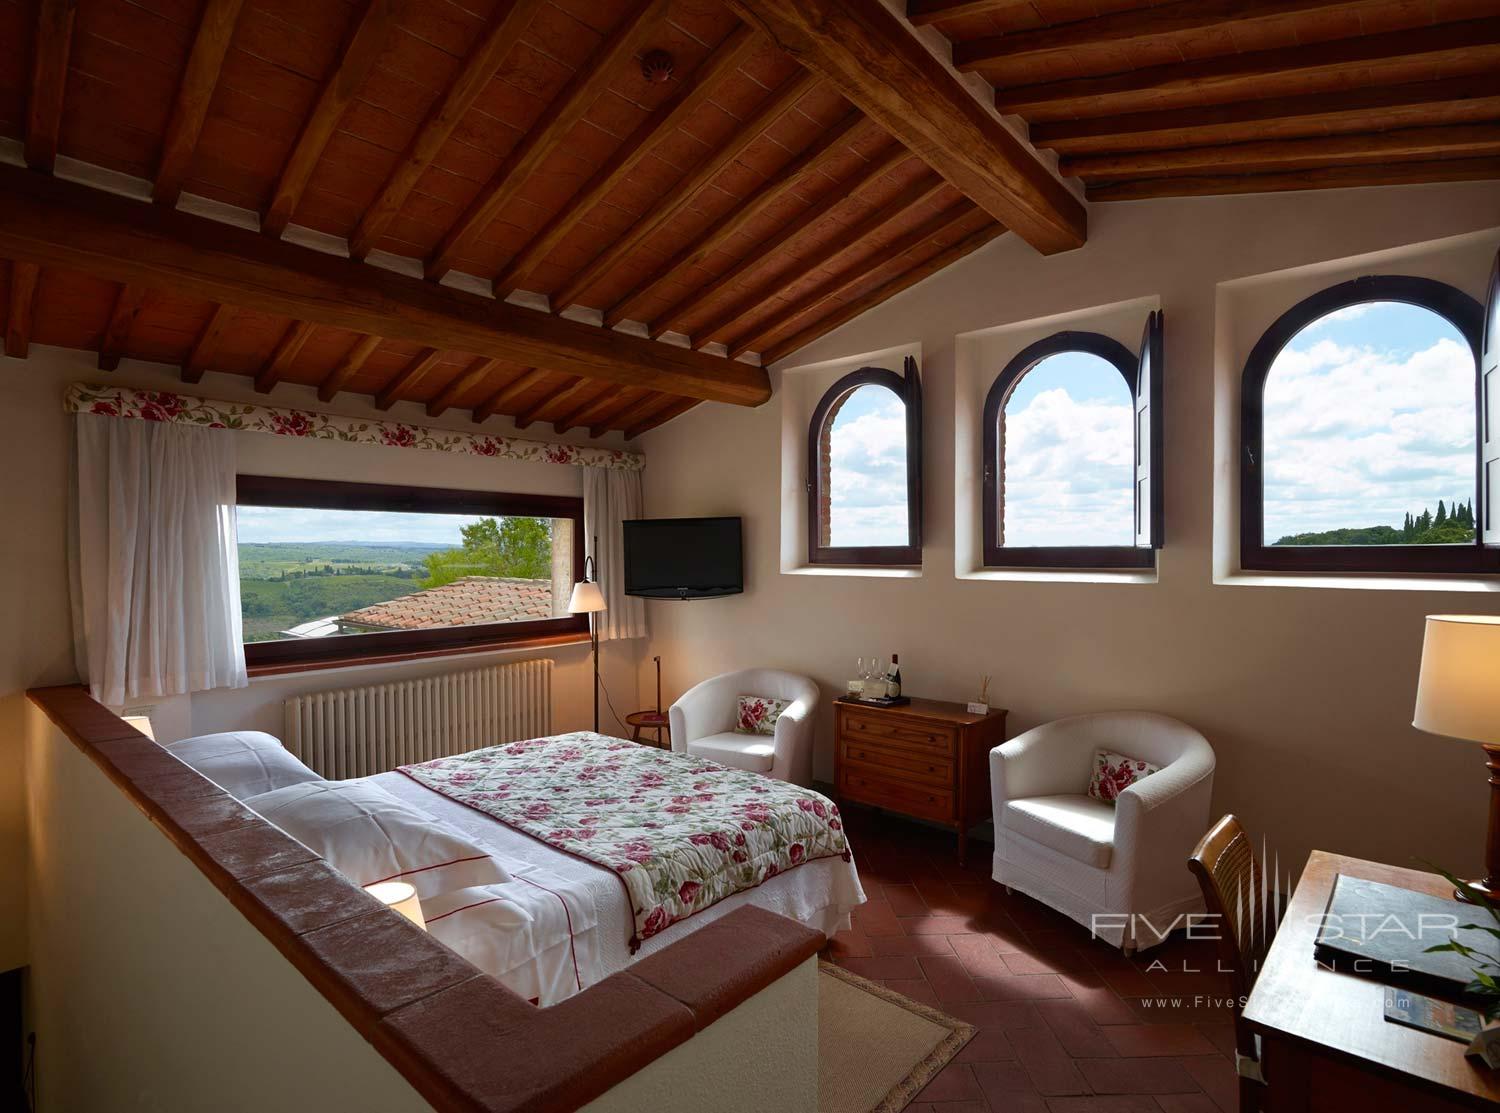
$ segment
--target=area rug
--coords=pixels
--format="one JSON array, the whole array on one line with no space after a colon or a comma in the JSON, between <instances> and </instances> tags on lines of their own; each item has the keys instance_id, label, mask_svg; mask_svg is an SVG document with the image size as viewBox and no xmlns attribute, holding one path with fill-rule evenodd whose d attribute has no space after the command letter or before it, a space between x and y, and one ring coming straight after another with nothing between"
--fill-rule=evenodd
<instances>
[{"instance_id":1,"label":"area rug","mask_svg":"<svg viewBox=\"0 0 1500 1113\"><path fill-rule=\"evenodd\" d=\"M897 1113L943 1068L975 1034L976 1028L828 962L820 962L819 995L819 1113Z\"/></svg>"}]
</instances>

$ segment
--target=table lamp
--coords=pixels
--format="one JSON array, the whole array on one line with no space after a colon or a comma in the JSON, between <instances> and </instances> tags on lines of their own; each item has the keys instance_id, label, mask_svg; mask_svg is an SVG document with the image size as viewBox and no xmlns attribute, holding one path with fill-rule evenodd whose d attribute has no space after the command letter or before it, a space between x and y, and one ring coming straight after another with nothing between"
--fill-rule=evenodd
<instances>
[{"instance_id":1,"label":"table lamp","mask_svg":"<svg viewBox=\"0 0 1500 1113\"><path fill-rule=\"evenodd\" d=\"M401 914L421 928L426 928L418 897L414 887L409 883L397 881L376 882L366 886L365 890L388 907Z\"/></svg>"},{"instance_id":2,"label":"table lamp","mask_svg":"<svg viewBox=\"0 0 1500 1113\"><path fill-rule=\"evenodd\" d=\"M1500 616L1435 615L1427 617L1413 725L1422 731L1482 743L1486 754L1491 791L1486 858L1487 876L1481 881L1466 882L1466 887L1478 890L1491 900L1500 900ZM1461 888L1455 895L1462 899L1470 899Z\"/></svg>"},{"instance_id":3,"label":"table lamp","mask_svg":"<svg viewBox=\"0 0 1500 1113\"><path fill-rule=\"evenodd\" d=\"M585 561L584 580L575 583L568 608L569 612L574 614L585 613L589 615L589 622L593 663L593 728L595 733L599 733L599 641L596 615L606 610L606 601L596 580L597 572L593 557L589 556Z\"/></svg>"}]
</instances>

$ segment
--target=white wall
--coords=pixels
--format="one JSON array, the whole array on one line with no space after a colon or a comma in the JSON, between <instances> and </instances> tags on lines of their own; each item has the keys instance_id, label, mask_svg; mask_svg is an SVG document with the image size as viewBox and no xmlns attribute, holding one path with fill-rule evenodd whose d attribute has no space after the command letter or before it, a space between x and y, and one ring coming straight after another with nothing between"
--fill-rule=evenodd
<instances>
[{"instance_id":1,"label":"white wall","mask_svg":"<svg viewBox=\"0 0 1500 1113\"><path fill-rule=\"evenodd\" d=\"M97 371L93 354L34 345L27 361L0 358L5 404L0 414L0 475L4 476L5 541L0 552L0 764L0 970L24 964L27 951L24 905L25 832L21 739L27 687L75 681L66 564L66 531L72 435L61 401L66 386L72 382L113 383L153 389L180 389L207 397L264 402L244 377L212 373L194 387L183 388L175 369L127 360L114 374ZM281 702L293 692L363 684L532 656L554 658L554 725L561 731L591 725L590 668L587 644L538 651L471 655L416 662L259 678L247 688L157 701L154 722L161 740L242 727L281 733ZM384 483L581 495L581 468L241 433L235 434L241 472ZM271 398L272 402L357 416L390 416L416 423L472 430L465 413L455 411L433 421L415 404L402 404L382 415L362 395L320 404L312 388L284 386ZM640 642L620 642L601 646L603 678L621 716L640 707L635 685ZM497 417L484 427L510 432L510 423ZM602 730L614 730L607 707L601 708ZM543 425L528 434L547 440L552 430ZM614 434L602 443L621 443Z\"/></svg>"},{"instance_id":2,"label":"white wall","mask_svg":"<svg viewBox=\"0 0 1500 1113\"><path fill-rule=\"evenodd\" d=\"M907 692L952 700L970 698L981 674L993 674L992 702L1011 708L1011 733L1066 714L1117 707L1153 707L1202 728L1217 750L1216 809L1235 811L1295 869L1313 846L1404 864L1420 857L1472 872L1481 862L1487 801L1482 756L1475 747L1421 734L1409 726L1424 614L1445 611L1500 612L1500 595L1491 590L1322 589L1254 579L1215 583L1216 475L1230 496L1233 452L1215 441L1234 434L1216 401L1216 385L1227 387L1269 311L1268 301L1220 284L1473 232L1486 232L1412 261L1482 297L1489 257L1500 237L1500 186L1487 183L1093 205L1087 247L1044 259L1009 235L783 361L798 366L920 342L924 357L926 542L923 575L913 578L782 574L782 395L755 411L708 405L647 436L646 503L650 515L740 514L745 520L747 593L725 600L650 603L651 653L662 653L669 699L706 675L752 665L781 666L810 673L831 695L862 654L900 652ZM1156 577L1091 582L1066 579L959 579L955 574L955 378L958 335L1138 299L1158 299L1166 315L1166 547ZM825 706L819 725L817 773L831 778L831 711ZM1303 296L1289 293L1309 275L1286 275L1281 309Z\"/></svg>"},{"instance_id":3,"label":"white wall","mask_svg":"<svg viewBox=\"0 0 1500 1113\"><path fill-rule=\"evenodd\" d=\"M100 771L34 707L26 710L27 778L34 837L30 882L33 950L27 984L41 1108L62 1113L98 1111L356 1109L384 1113L411 1113L431 1107Z\"/></svg>"}]
</instances>

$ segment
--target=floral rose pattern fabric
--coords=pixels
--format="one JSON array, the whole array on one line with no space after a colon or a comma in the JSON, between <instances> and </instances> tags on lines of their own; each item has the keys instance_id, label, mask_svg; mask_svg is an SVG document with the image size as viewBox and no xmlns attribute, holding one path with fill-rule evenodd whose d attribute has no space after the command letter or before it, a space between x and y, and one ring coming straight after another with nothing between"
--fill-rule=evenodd
<instances>
[{"instance_id":1,"label":"floral rose pattern fabric","mask_svg":"<svg viewBox=\"0 0 1500 1113\"><path fill-rule=\"evenodd\" d=\"M738 706L735 731L739 733L767 735L773 735L776 721L792 701L759 696L741 695L738 700Z\"/></svg>"},{"instance_id":2,"label":"floral rose pattern fabric","mask_svg":"<svg viewBox=\"0 0 1500 1113\"><path fill-rule=\"evenodd\" d=\"M171 422L309 438L585 466L637 471L644 467L644 456L613 449L587 447L437 429L398 422L354 419L329 414L244 403L221 402L170 392L73 384L65 394L65 412Z\"/></svg>"},{"instance_id":3,"label":"floral rose pattern fabric","mask_svg":"<svg viewBox=\"0 0 1500 1113\"><path fill-rule=\"evenodd\" d=\"M1148 775L1158 771L1159 767L1147 762L1109 751L1096 751L1094 757L1094 769L1087 795L1113 804L1121 791Z\"/></svg>"},{"instance_id":4,"label":"floral rose pattern fabric","mask_svg":"<svg viewBox=\"0 0 1500 1113\"><path fill-rule=\"evenodd\" d=\"M837 807L814 791L701 759L584 731L500 745L399 769L422 785L560 849L612 870L623 882L635 917L632 948L674 923L805 862L837 855L849 861L849 849Z\"/></svg>"}]
</instances>

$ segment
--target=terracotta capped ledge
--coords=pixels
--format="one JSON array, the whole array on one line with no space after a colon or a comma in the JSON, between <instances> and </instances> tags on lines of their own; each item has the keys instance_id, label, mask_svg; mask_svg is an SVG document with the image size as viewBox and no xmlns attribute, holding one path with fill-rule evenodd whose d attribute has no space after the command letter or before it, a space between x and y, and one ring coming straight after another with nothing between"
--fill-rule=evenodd
<instances>
[{"instance_id":1,"label":"terracotta capped ledge","mask_svg":"<svg viewBox=\"0 0 1500 1113\"><path fill-rule=\"evenodd\" d=\"M97 703L79 685L31 689L29 699L161 830L321 994L436 1108L485 1113L562 1113L597 1098L814 955L823 943L821 934L759 908L741 908L548 1010L535 1008L351 884L319 858Z\"/></svg>"}]
</instances>

